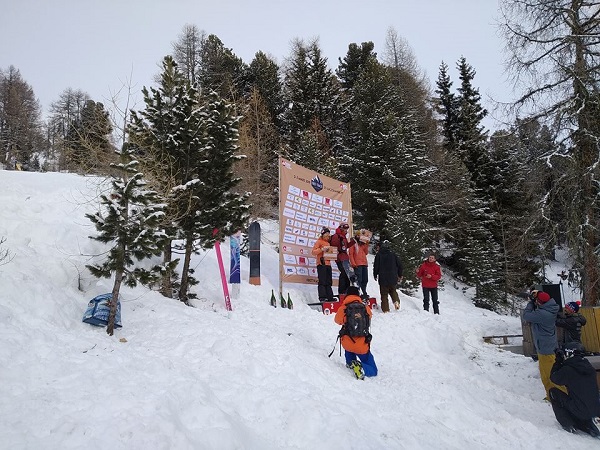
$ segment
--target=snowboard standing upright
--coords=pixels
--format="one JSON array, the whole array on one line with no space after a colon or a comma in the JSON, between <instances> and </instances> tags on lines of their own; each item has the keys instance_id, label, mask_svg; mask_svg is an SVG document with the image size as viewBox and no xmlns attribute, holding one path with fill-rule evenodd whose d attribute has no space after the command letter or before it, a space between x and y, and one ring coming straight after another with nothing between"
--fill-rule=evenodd
<instances>
[{"instance_id":1,"label":"snowboard standing upright","mask_svg":"<svg viewBox=\"0 0 600 450\"><path fill-rule=\"evenodd\" d=\"M260 270L260 250L261 230L259 222L254 222L250 224L248 231L249 243L249 256L250 262L249 283L253 285L261 285Z\"/></svg>"}]
</instances>

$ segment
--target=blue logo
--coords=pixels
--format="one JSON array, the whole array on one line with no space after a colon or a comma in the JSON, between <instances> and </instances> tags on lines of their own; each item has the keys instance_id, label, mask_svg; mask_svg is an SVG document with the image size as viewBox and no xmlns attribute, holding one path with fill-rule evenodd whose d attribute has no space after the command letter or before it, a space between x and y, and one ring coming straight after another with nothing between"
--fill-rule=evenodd
<instances>
[{"instance_id":1,"label":"blue logo","mask_svg":"<svg viewBox=\"0 0 600 450\"><path fill-rule=\"evenodd\" d=\"M311 185L314 189L317 193L318 192L323 189L323 184L318 175L314 175L316 176L311 180Z\"/></svg>"}]
</instances>

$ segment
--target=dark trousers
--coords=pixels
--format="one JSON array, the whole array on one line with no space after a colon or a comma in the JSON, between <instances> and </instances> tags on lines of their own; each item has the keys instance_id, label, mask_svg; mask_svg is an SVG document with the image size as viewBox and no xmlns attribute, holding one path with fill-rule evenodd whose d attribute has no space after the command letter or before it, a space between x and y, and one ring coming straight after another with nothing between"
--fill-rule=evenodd
<instances>
[{"instance_id":1,"label":"dark trousers","mask_svg":"<svg viewBox=\"0 0 600 450\"><path fill-rule=\"evenodd\" d=\"M380 285L381 307L382 312L389 312L390 308L388 300L388 293L391 297L393 303L399 302L399 297L396 289L396 285L388 286L382 286Z\"/></svg>"},{"instance_id":2,"label":"dark trousers","mask_svg":"<svg viewBox=\"0 0 600 450\"><path fill-rule=\"evenodd\" d=\"M368 296L366 288L368 283L368 266L357 266L355 269L355 274L357 278L357 281L362 293Z\"/></svg>"},{"instance_id":3,"label":"dark trousers","mask_svg":"<svg viewBox=\"0 0 600 450\"><path fill-rule=\"evenodd\" d=\"M572 405L573 401L569 396L569 395L557 388L551 388L549 392L551 402L554 413L557 420L563 427L567 429L571 427L574 427L585 432L588 432L592 418L582 419L574 414Z\"/></svg>"},{"instance_id":4,"label":"dark trousers","mask_svg":"<svg viewBox=\"0 0 600 450\"><path fill-rule=\"evenodd\" d=\"M347 290L350 285L350 280L349 280L347 272L349 268L349 261L336 261L336 264L340 272L338 288L338 295L342 295L346 294Z\"/></svg>"},{"instance_id":5,"label":"dark trousers","mask_svg":"<svg viewBox=\"0 0 600 450\"><path fill-rule=\"evenodd\" d=\"M422 287L423 295L423 306L424 310L429 311L430 295L433 307L433 309L435 314L439 314L438 290L438 288L428 288Z\"/></svg>"},{"instance_id":6,"label":"dark trousers","mask_svg":"<svg viewBox=\"0 0 600 450\"><path fill-rule=\"evenodd\" d=\"M332 269L330 265L317 265L318 283L318 288L319 302L328 301L332 302L334 299L332 288Z\"/></svg>"}]
</instances>

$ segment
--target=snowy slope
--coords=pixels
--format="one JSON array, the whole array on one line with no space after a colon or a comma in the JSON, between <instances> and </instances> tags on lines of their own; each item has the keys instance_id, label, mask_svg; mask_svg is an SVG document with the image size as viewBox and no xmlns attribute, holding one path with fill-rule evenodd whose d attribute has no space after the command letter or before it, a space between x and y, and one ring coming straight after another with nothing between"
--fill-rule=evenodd
<instances>
[{"instance_id":1,"label":"snowy slope","mask_svg":"<svg viewBox=\"0 0 600 450\"><path fill-rule=\"evenodd\" d=\"M483 334L521 334L520 320L474 308L467 297L449 281L440 295L440 317L420 310L421 299L403 296L401 310L386 314L374 311L372 350L379 367L379 377L356 381L337 351L329 358L338 330L332 318L304 304L315 300L315 286L284 285L284 293L290 292L296 308L289 310L268 306L272 288L277 290L278 256L269 243L277 239L276 223L263 223L262 286L248 285L248 260L242 257L242 282L240 298L232 300L233 312L225 310L214 250L193 257L200 283L194 309L141 287L122 290L122 327L110 338L103 330L80 322L89 299L111 290L112 281L93 279L84 266L104 248L86 237L95 231L83 214L97 207L96 193L103 188L96 178L54 173L27 173L0 171L0 236L8 238L1 248L10 250L12 261L0 267L0 428L1 449L371 449L556 449L571 445L578 449L598 448L598 442L587 436L566 434L554 419L550 405L541 400L545 396L534 361L482 342ZM368 292L375 294L378 287L371 281Z\"/></svg>"}]
</instances>

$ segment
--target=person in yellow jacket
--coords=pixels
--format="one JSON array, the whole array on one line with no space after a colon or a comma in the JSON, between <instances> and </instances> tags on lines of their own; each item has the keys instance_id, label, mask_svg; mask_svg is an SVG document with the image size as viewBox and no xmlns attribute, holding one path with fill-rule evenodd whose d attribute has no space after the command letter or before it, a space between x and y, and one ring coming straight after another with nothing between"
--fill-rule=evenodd
<instances>
[{"instance_id":1,"label":"person in yellow jacket","mask_svg":"<svg viewBox=\"0 0 600 450\"><path fill-rule=\"evenodd\" d=\"M368 276L368 265L367 256L369 252L369 244L360 240L361 230L356 230L355 235L354 243L348 250L348 255L350 260L350 264L354 271L357 278L357 281L364 298L370 298L367 292Z\"/></svg>"},{"instance_id":2,"label":"person in yellow jacket","mask_svg":"<svg viewBox=\"0 0 600 450\"><path fill-rule=\"evenodd\" d=\"M374 357L370 351L370 347L371 337L370 333L366 336L350 336L349 334L340 332L341 338L341 345L345 351L346 366L354 371L357 378L361 379L365 376L370 377L376 376L378 372ZM364 306L364 310L368 316L367 326L367 334L372 314L371 308L363 303L360 297L358 287L354 286L350 286L344 299L343 303L337 311L334 319L337 324L344 326L347 322L346 312L350 304L357 302Z\"/></svg>"},{"instance_id":3,"label":"person in yellow jacket","mask_svg":"<svg viewBox=\"0 0 600 450\"><path fill-rule=\"evenodd\" d=\"M323 256L325 252L329 250L331 233L329 228L325 227L321 230L321 237L316 242L312 250L312 255L316 257L317 263L318 289L319 301L323 302L327 301L331 302L335 301L332 288L332 269L329 260L326 260Z\"/></svg>"}]
</instances>

